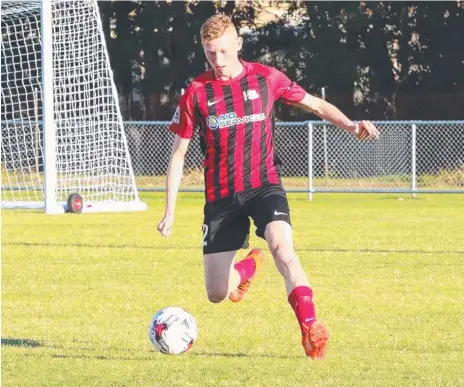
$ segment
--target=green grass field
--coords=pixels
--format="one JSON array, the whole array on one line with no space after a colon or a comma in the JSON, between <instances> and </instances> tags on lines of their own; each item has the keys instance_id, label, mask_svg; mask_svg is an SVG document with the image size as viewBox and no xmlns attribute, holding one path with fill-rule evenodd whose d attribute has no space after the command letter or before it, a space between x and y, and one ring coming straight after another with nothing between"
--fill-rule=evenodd
<instances>
[{"instance_id":1,"label":"green grass field","mask_svg":"<svg viewBox=\"0 0 464 387\"><path fill-rule=\"evenodd\" d=\"M163 212L163 194L142 194L150 209L141 213L47 216L39 212L2 210L2 386L270 386L464 386L464 195L419 195L418 199L398 200L398 195L316 195L313 202L308 202L305 195L290 195L296 249L309 277L315 293L318 316L328 324L331 334L328 358L317 363L304 357L294 314L286 300L283 282L269 256L246 301L237 305L227 302L217 305L208 303L204 289L201 249L201 229L203 198L201 194L180 194L174 235L168 240L157 235L156 226ZM191 351L180 356L168 356L153 352L146 329L153 314L158 308L177 304L187 309L196 317L199 327L199 338ZM266 245L254 236L251 242L261 248Z\"/></svg>"}]
</instances>

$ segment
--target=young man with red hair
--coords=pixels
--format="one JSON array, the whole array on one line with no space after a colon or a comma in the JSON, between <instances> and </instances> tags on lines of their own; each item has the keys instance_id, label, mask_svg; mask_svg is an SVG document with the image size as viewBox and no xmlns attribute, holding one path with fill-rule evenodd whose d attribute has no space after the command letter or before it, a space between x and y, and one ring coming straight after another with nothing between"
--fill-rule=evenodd
<instances>
[{"instance_id":1,"label":"young man with red hair","mask_svg":"<svg viewBox=\"0 0 464 387\"><path fill-rule=\"evenodd\" d=\"M301 329L303 347L306 355L314 359L324 359L329 336L328 330L316 317L312 291L307 277L294 250L289 206L280 177L281 163L274 147L273 105L278 100L296 106L313 113L363 140L377 138L380 131L369 121L354 123L333 105L309 94L277 69L260 64L241 61L238 55L243 43L229 17L224 15L214 15L201 26L202 45L207 59L212 69L195 78L181 98L169 128L176 136L168 169L166 187L167 191L165 214L157 228L163 236L169 236L173 226L175 204L183 170L184 157L195 127L199 127L201 146L204 155L206 204L204 208L203 245L205 280L208 299L215 304L227 298L234 302L240 302L249 290L252 281L263 262L264 256L262 250L254 249L242 260L235 263L236 250L247 247L250 228L250 217L254 221L257 235L266 240L277 268L285 282L288 300L294 311Z\"/></svg>"}]
</instances>

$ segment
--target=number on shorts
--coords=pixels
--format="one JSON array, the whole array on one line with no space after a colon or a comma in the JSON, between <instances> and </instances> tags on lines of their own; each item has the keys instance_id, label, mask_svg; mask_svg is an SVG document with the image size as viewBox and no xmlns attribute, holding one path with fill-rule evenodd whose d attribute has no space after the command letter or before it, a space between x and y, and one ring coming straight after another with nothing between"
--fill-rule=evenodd
<instances>
[{"instance_id":1,"label":"number on shorts","mask_svg":"<svg viewBox=\"0 0 464 387\"><path fill-rule=\"evenodd\" d=\"M207 246L207 242L206 240L208 232L208 225L204 224L202 225L203 237L203 246Z\"/></svg>"}]
</instances>

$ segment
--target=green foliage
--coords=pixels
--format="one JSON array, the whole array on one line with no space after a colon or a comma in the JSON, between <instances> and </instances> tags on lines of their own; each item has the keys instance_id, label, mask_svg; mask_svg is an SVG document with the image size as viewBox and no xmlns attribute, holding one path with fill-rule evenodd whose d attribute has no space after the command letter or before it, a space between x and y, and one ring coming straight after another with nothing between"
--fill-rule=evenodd
<instances>
[{"instance_id":1,"label":"green foliage","mask_svg":"<svg viewBox=\"0 0 464 387\"><path fill-rule=\"evenodd\" d=\"M210 16L219 12L230 14L238 27L249 27L241 55L248 60L257 60L280 68L312 93L320 96L321 87L326 87L328 99L353 118L394 119L463 119L462 98L464 91L464 50L460 49L459 43L464 35L464 8L462 2L425 2L421 3L385 2L246 2L240 6L235 2L124 1L120 2L99 2L117 85L125 105L123 112L126 119L166 120L170 119L181 90L196 76L205 70L207 66L199 39L200 26ZM276 8L286 6L289 10L275 21L263 26L256 23L260 8L272 3ZM284 106L278 106L278 117L283 120L300 120L309 118L307 113ZM138 93L140 98L133 98Z\"/></svg>"}]
</instances>

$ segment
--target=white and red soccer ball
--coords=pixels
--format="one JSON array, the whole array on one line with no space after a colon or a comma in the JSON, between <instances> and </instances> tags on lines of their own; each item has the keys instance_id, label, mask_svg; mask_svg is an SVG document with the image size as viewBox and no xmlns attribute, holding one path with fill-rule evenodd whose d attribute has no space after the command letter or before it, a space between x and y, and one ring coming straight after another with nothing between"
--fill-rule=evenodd
<instances>
[{"instance_id":1,"label":"white and red soccer ball","mask_svg":"<svg viewBox=\"0 0 464 387\"><path fill-rule=\"evenodd\" d=\"M153 316L149 328L149 337L151 342L156 350L164 354L171 354L178 355L187 351L191 348L197 338L198 334L197 324L193 316L180 307L168 307L160 310Z\"/></svg>"}]
</instances>

